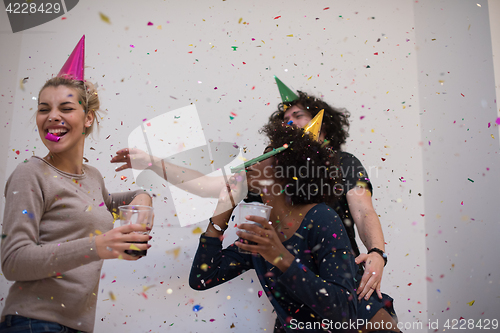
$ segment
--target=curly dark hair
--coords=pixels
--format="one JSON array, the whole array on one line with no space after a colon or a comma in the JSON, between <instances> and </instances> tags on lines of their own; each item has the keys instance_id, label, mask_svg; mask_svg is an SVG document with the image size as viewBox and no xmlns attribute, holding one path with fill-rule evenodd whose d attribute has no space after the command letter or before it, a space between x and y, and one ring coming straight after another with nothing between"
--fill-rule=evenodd
<instances>
[{"instance_id":1,"label":"curly dark hair","mask_svg":"<svg viewBox=\"0 0 500 333\"><path fill-rule=\"evenodd\" d=\"M269 122L273 122L278 120L283 121L285 110L295 105L299 105L311 113L312 117L316 116L319 111L324 110L324 114L322 128L326 134L326 139L334 150L340 150L341 145L345 143L348 136L349 123L348 119L351 114L344 108L336 108L329 105L321 99L298 90L299 99L289 102L283 102L278 105L278 110L273 113L269 118Z\"/></svg>"},{"instance_id":2,"label":"curly dark hair","mask_svg":"<svg viewBox=\"0 0 500 333\"><path fill-rule=\"evenodd\" d=\"M277 148L289 143L289 148L273 156L274 160L274 175L276 179L283 187L284 192L290 200L291 204L330 203L335 202L339 192L337 186L341 181L341 176L338 164L338 155L336 151L314 139L302 129L294 125L287 125L280 121L273 121L265 125L259 132L266 134L270 141L270 147Z\"/></svg>"}]
</instances>

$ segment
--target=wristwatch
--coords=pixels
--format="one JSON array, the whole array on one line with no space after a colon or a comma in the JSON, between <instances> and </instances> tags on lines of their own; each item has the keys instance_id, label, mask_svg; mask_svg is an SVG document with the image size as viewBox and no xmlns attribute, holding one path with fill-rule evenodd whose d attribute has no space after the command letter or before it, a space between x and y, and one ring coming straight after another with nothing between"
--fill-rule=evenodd
<instances>
[{"instance_id":1,"label":"wristwatch","mask_svg":"<svg viewBox=\"0 0 500 333\"><path fill-rule=\"evenodd\" d=\"M224 228L224 229L220 227L220 226L216 224L212 221L212 216L211 218L210 216L209 221L214 228L216 230L220 232L223 232L228 228L228 224L226 222L226 228Z\"/></svg>"},{"instance_id":2,"label":"wristwatch","mask_svg":"<svg viewBox=\"0 0 500 333\"><path fill-rule=\"evenodd\" d=\"M387 254L383 251L379 249L374 247L373 249L372 247L372 249L368 251L368 255L369 254L373 252L375 252L379 254L384 260L384 267L386 266L387 262Z\"/></svg>"}]
</instances>

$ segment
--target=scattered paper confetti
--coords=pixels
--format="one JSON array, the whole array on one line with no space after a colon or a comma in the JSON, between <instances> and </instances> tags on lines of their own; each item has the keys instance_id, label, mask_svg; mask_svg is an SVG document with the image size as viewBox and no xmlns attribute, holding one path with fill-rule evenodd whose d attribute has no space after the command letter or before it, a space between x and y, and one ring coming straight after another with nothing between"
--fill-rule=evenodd
<instances>
[{"instance_id":1,"label":"scattered paper confetti","mask_svg":"<svg viewBox=\"0 0 500 333\"><path fill-rule=\"evenodd\" d=\"M196 312L200 311L200 310L204 308L200 305L194 305L193 307L193 311Z\"/></svg>"},{"instance_id":2,"label":"scattered paper confetti","mask_svg":"<svg viewBox=\"0 0 500 333\"><path fill-rule=\"evenodd\" d=\"M110 24L111 24L109 17L104 14L100 12L99 15L100 15L100 19L104 22Z\"/></svg>"},{"instance_id":3,"label":"scattered paper confetti","mask_svg":"<svg viewBox=\"0 0 500 333\"><path fill-rule=\"evenodd\" d=\"M114 301L116 300L116 298L113 292L110 291L109 294L111 300Z\"/></svg>"},{"instance_id":4,"label":"scattered paper confetti","mask_svg":"<svg viewBox=\"0 0 500 333\"><path fill-rule=\"evenodd\" d=\"M475 300L471 300L473 301L466 303L470 306L472 306L475 302Z\"/></svg>"},{"instance_id":5,"label":"scattered paper confetti","mask_svg":"<svg viewBox=\"0 0 500 333\"><path fill-rule=\"evenodd\" d=\"M176 248L175 248L172 250L166 251L167 254L174 254L174 258L175 260L178 256L180 252L181 248L180 246Z\"/></svg>"},{"instance_id":6,"label":"scattered paper confetti","mask_svg":"<svg viewBox=\"0 0 500 333\"><path fill-rule=\"evenodd\" d=\"M203 233L203 230L199 227L195 227L197 228L193 229L192 233L195 234L199 234Z\"/></svg>"},{"instance_id":7,"label":"scattered paper confetti","mask_svg":"<svg viewBox=\"0 0 500 333\"><path fill-rule=\"evenodd\" d=\"M129 249L139 251L141 251L138 247L133 244L130 244L130 245Z\"/></svg>"}]
</instances>

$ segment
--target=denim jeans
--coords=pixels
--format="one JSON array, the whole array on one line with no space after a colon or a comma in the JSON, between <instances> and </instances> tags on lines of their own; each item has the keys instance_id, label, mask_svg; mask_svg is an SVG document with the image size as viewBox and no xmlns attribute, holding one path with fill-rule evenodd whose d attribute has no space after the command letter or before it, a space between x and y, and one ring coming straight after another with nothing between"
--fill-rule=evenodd
<instances>
[{"instance_id":1,"label":"denim jeans","mask_svg":"<svg viewBox=\"0 0 500 333\"><path fill-rule=\"evenodd\" d=\"M76 333L80 331L78 331L62 325L52 322L35 319L31 319L26 317L15 315L6 315L4 321L0 325L0 333Z\"/></svg>"}]
</instances>

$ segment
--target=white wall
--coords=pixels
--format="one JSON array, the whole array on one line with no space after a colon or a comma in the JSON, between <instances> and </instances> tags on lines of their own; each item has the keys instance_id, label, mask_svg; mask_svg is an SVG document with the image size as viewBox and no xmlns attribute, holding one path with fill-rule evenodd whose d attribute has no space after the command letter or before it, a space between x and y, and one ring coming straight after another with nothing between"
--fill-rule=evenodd
<instances>
[{"instance_id":1,"label":"white wall","mask_svg":"<svg viewBox=\"0 0 500 333\"><path fill-rule=\"evenodd\" d=\"M497 173L500 162L497 118L498 114L496 101L488 7L488 1L420 1L415 6L419 76L419 97L421 108L421 121L423 141L424 181L424 194L426 221L426 256L428 285L427 290L429 320L443 325L449 320L462 318L475 321L498 318L500 303L497 293L499 289L498 238L500 231L498 202L500 181Z\"/></svg>"},{"instance_id":2,"label":"white wall","mask_svg":"<svg viewBox=\"0 0 500 333\"><path fill-rule=\"evenodd\" d=\"M80 3L62 19L12 35L1 11L0 40L1 86L2 150L8 161L0 172L3 181L24 157L46 154L30 119L37 103L32 99L46 79L57 73L81 35L86 34L86 78L100 83L102 107L108 110L98 139L87 143L86 156L103 174L111 192L133 188L131 171L116 174L108 160L117 149L126 146L129 133L147 119L195 102L207 139L233 142L248 148L248 158L262 153L263 139L257 132L280 100L272 75L277 75L287 86L319 95L332 104L351 110L351 134L346 150L356 154L369 170L374 186L374 202L383 227L390 259L384 273L383 290L395 298L400 322L411 324L449 316L480 319L499 308L492 289L498 286L498 266L493 257L494 217L499 215L493 201L498 195L493 176L498 161L498 140L491 139L490 132L498 136L494 103L491 51L487 2L481 8L463 4L445 12L451 2L409 1L242 1L86 1ZM168 223L170 213L160 198L155 201L157 226L149 255L136 263L109 261L104 264L96 320L96 332L249 332L271 330L274 319L270 303L256 294L261 288L253 272L206 292L193 292L186 283L199 234L192 234L196 227L205 228L205 223L183 228ZM0 299L6 297L9 284L5 279L0 280ZM433 38L444 48L446 38L454 48L434 49ZM24 92L19 89L19 79L30 76ZM440 86L442 71L455 73ZM110 17L111 26L99 19L99 11ZM447 260L456 254L455 269L451 271ZM473 293L477 303L471 307L462 303L471 301ZM204 307L199 313L191 311L196 303ZM461 33L448 28L452 23L461 27ZM450 169L455 160L465 167ZM459 95L462 87L467 88L466 99ZM473 49L464 51L467 42L473 43ZM422 332L426 329L406 329L405 332ZM480 13L468 18L468 13L480 9ZM446 313L445 302L454 303ZM443 291L436 299L437 284ZM450 286L463 280L457 290ZM474 263L474 274L470 272L471 259ZM462 215L476 219L462 221ZM230 111L238 115L230 121ZM177 259L172 250L180 249ZM111 302L110 291L117 297ZM493 124L488 130L485 121Z\"/></svg>"}]
</instances>

